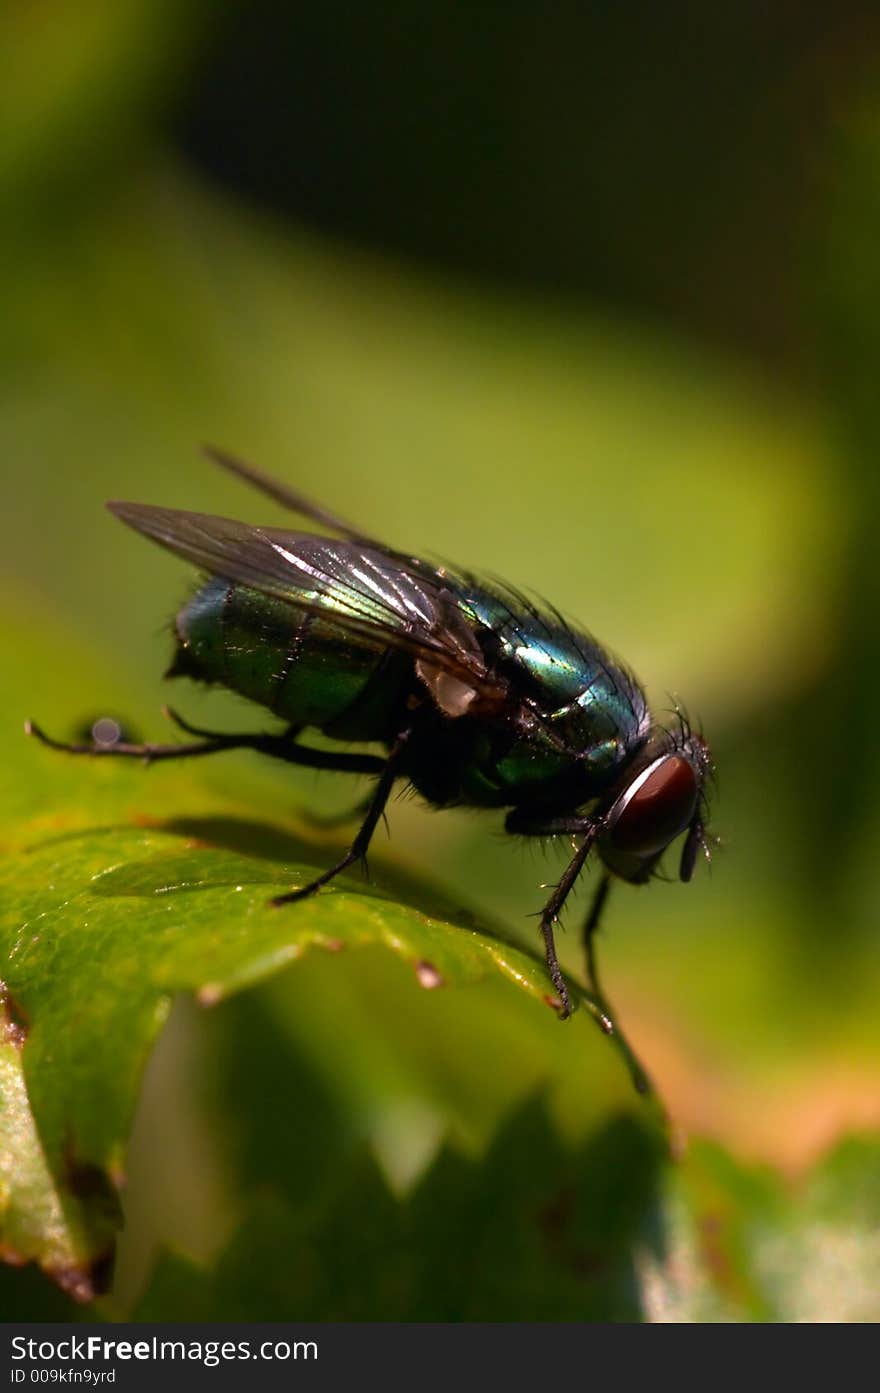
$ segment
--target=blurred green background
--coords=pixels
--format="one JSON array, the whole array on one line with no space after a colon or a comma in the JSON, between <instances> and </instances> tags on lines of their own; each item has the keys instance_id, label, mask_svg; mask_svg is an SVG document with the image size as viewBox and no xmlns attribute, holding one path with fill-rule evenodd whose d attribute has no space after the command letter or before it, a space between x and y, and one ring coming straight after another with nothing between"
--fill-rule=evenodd
<instances>
[{"instance_id":1,"label":"blurred green background","mask_svg":"<svg viewBox=\"0 0 880 1393\"><path fill-rule=\"evenodd\" d=\"M0 13L0 448L5 480L0 576L16 702L3 721L10 807L28 803L21 720L31 713L60 735L107 708L159 739L168 620L188 588L182 566L124 531L102 509L115 496L281 523L281 516L198 456L206 439L240 452L400 547L448 558L542 592L635 667L658 711L680 698L707 733L720 771L712 824L723 845L691 886L619 887L603 933L604 980L682 1135L716 1138L740 1158L797 1176L842 1135L880 1126L880 945L876 867L878 758L873 702L880 666L875 538L880 519L880 34L862 6L539 5L529 0L461 8L430 0L368 8L332 0L297 5L8 0ZM292 1096L319 1058L337 1108L372 1108L372 1140L390 1173L417 1174L446 1132L450 1114L382 1032L379 986L321 963L228 1011L230 1036L293 1012L300 1035ZM215 1250L216 1217L228 1202L202 1122L207 1026L182 1005L151 1064L130 1164L129 1227L118 1279L130 1308L155 1250L172 1240L200 1260ZM557 864L499 836L500 818L430 813L406 800L392 808L393 860L530 944L539 889ZM194 779L219 795L234 777L261 799L267 823L305 805L340 807L352 790L246 760L201 767ZM221 695L179 690L173 701L194 718L234 724L241 707ZM349 1078L345 1015L375 1047ZM471 1141L491 1131L474 1060ZM311 971L325 997L347 1000L341 1019L315 1011ZM44 636L45 678L29 688L27 663ZM170 1177L158 1195L148 1187L158 1164ZM577 972L576 934L563 951Z\"/></svg>"}]
</instances>

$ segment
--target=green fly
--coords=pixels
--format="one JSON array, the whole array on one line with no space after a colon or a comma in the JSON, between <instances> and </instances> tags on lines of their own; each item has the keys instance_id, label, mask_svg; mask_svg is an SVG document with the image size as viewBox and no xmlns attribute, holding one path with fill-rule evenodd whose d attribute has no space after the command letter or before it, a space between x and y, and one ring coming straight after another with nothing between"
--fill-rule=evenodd
<instances>
[{"instance_id":1,"label":"green fly","mask_svg":"<svg viewBox=\"0 0 880 1393\"><path fill-rule=\"evenodd\" d=\"M314 880L271 901L282 906L310 896L364 857L396 782L405 780L434 807L506 808L506 831L531 838L572 837L573 855L540 914L540 926L560 1017L569 1017L572 1002L555 953L554 926L591 853L603 864L584 931L588 975L595 999L601 1002L592 944L613 877L638 885L650 879L667 847L684 833L678 875L689 881L700 849L708 856L705 794L712 766L707 745L679 714L670 728L656 722L635 677L586 633L569 625L553 607L535 603L514 589L393 550L248 464L212 449L211 458L279 503L335 535L253 526L221 517L127 502L106 505L120 520L199 568L207 577L174 619L175 654L168 674L225 686L271 711L286 727L279 733L220 734L197 728L169 713L191 740L171 745L135 744L120 738L62 745L30 722L27 729L46 744L72 753L166 761L245 747L296 765L375 777L359 830L344 855ZM385 754L314 748L301 738L310 727L337 742L379 745Z\"/></svg>"}]
</instances>

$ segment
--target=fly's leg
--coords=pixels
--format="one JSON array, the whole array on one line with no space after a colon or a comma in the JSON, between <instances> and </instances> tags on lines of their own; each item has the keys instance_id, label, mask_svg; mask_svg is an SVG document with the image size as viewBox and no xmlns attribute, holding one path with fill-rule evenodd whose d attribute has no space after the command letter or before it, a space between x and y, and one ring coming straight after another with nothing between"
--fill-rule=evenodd
<instances>
[{"instance_id":1,"label":"fly's leg","mask_svg":"<svg viewBox=\"0 0 880 1393\"><path fill-rule=\"evenodd\" d=\"M570 1003L556 956L553 935L553 926L585 863L591 849L603 827L602 818L567 814L542 818L515 808L508 816L505 824L507 831L528 835L583 835L584 839L566 869L541 915L541 928L545 941L549 971L562 1003L561 1017L565 1019L570 1013ZM611 876L605 871L598 884L585 922L583 935L586 959L587 981L595 1019L606 1034L614 1034L626 1061L636 1091L644 1096L652 1093L650 1079L614 1018L601 987L595 947L595 938L610 889Z\"/></svg>"},{"instance_id":2,"label":"fly's leg","mask_svg":"<svg viewBox=\"0 0 880 1393\"><path fill-rule=\"evenodd\" d=\"M596 888L587 918L584 925L583 936L586 964L586 972L588 984L595 999L604 1005L604 998L600 984L595 946L595 937L610 890L611 876L606 872L602 876Z\"/></svg>"},{"instance_id":3,"label":"fly's leg","mask_svg":"<svg viewBox=\"0 0 880 1393\"><path fill-rule=\"evenodd\" d=\"M587 981L593 998L616 1037L626 1059L634 1087L639 1094L647 1095L652 1092L651 1082L647 1073L622 1032L614 1021L612 1010L603 992L599 976L596 949L596 936L611 887L611 875L605 871L597 885L584 926L583 939L585 952Z\"/></svg>"},{"instance_id":4,"label":"fly's leg","mask_svg":"<svg viewBox=\"0 0 880 1393\"><path fill-rule=\"evenodd\" d=\"M293 762L285 743L284 752L277 758L286 759L292 763L308 763L313 758L320 762L314 766L320 769L333 768L338 773L364 773L379 776L387 762L374 755L335 755L321 749L310 749L304 745L292 745L298 757ZM306 812L305 817L316 827L338 827L368 814L374 796L370 793L364 798L360 798L353 808L344 808L342 812L331 812L325 815ZM204 736L212 740L217 734L190 723L168 706L164 710L165 715L190 736ZM299 731L291 726L279 740L292 742ZM332 761L334 765L323 765L324 756ZM352 768L349 758L354 759L356 765ZM345 762L344 766L339 764L340 759ZM362 761L370 761L368 765Z\"/></svg>"},{"instance_id":5,"label":"fly's leg","mask_svg":"<svg viewBox=\"0 0 880 1393\"><path fill-rule=\"evenodd\" d=\"M281 735L221 733L207 731L191 725L171 709L166 708L166 714L182 731L200 738L190 742L163 745L154 743L136 744L121 741L108 746L95 743L68 743L54 740L32 721L26 722L25 730L50 748L69 754L108 757L137 758L148 764L157 761L202 756L233 749L250 749L290 763L323 770L371 775L382 774L387 762L373 755L315 750L297 743L298 729L292 727Z\"/></svg>"},{"instance_id":6,"label":"fly's leg","mask_svg":"<svg viewBox=\"0 0 880 1393\"><path fill-rule=\"evenodd\" d=\"M284 749L276 752L279 757L288 761L323 769L331 769L337 772L380 774L385 766L385 760L372 756L339 754L311 749L293 743L298 730L292 727L280 738L284 743ZM323 815L301 810L300 814L312 826L322 829L332 829L352 822L369 811L373 796L371 792L352 807L338 813ZM186 722L173 708L165 707L165 713L176 725L187 733L208 738L218 738L215 734Z\"/></svg>"},{"instance_id":7,"label":"fly's leg","mask_svg":"<svg viewBox=\"0 0 880 1393\"><path fill-rule=\"evenodd\" d=\"M277 907L309 897L357 861L366 861L366 854L378 821L382 816L396 779L400 776L402 760L410 733L408 729L398 736L390 751L370 800L364 821L346 854L333 866L304 887L272 899L269 904Z\"/></svg>"},{"instance_id":8,"label":"fly's leg","mask_svg":"<svg viewBox=\"0 0 880 1393\"><path fill-rule=\"evenodd\" d=\"M710 860L710 853L707 843L705 830L701 817L697 815L689 827L683 848L680 866L680 879L684 882L689 882L692 877L698 852L701 848L705 856Z\"/></svg>"},{"instance_id":9,"label":"fly's leg","mask_svg":"<svg viewBox=\"0 0 880 1393\"><path fill-rule=\"evenodd\" d=\"M188 743L168 744L143 743L137 744L121 741L110 744L102 744L98 742L62 742L51 737L30 719L24 723L26 733L35 738L48 748L68 754L120 758L137 758L148 764L156 761L205 755L230 747L225 737L216 737Z\"/></svg>"},{"instance_id":10,"label":"fly's leg","mask_svg":"<svg viewBox=\"0 0 880 1393\"><path fill-rule=\"evenodd\" d=\"M562 1003L560 1019L567 1019L571 1013L571 1004L567 988L557 959L554 936L554 928L566 900L581 872L594 841L595 833L591 832L585 836L584 840L570 861L541 914L540 928L544 939L546 957L551 979Z\"/></svg>"},{"instance_id":11,"label":"fly's leg","mask_svg":"<svg viewBox=\"0 0 880 1393\"><path fill-rule=\"evenodd\" d=\"M540 928L544 941L548 970L561 1004L560 1019L568 1019L572 1010L570 997L558 961L555 944L554 929L562 909L581 872L601 827L595 819L576 815L538 818L515 808L506 818L506 831L528 835L546 836L567 833L583 836L583 840L568 865L541 913ZM611 1023L602 1011L598 1020L603 1029L610 1031Z\"/></svg>"},{"instance_id":12,"label":"fly's leg","mask_svg":"<svg viewBox=\"0 0 880 1393\"><path fill-rule=\"evenodd\" d=\"M186 721L173 708L165 707L164 714L184 732L218 742L218 748L244 748L267 754L286 762L325 771L366 775L382 774L387 761L376 755L320 750L296 743L301 728L292 726L280 735L252 734L219 734L205 730Z\"/></svg>"}]
</instances>

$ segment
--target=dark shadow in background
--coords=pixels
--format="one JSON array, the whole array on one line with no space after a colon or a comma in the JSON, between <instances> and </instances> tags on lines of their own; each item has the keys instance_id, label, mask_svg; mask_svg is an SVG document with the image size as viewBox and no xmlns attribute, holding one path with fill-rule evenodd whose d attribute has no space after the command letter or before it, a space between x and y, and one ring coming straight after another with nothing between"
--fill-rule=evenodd
<instances>
[{"instance_id":1,"label":"dark shadow in background","mask_svg":"<svg viewBox=\"0 0 880 1393\"><path fill-rule=\"evenodd\" d=\"M487 0L475 6L454 6L446 0L390 0L379 9L345 0L307 0L286 8L265 0L232 0L217 17L177 117L176 138L188 157L232 191L321 231L383 250L493 280L605 302L610 308L670 318L684 327L781 362L792 373L805 367L796 248L804 216L822 193L825 140L838 104L876 53L880 17L852 0L837 4L707 6L687 0L541 4L534 0Z\"/></svg>"}]
</instances>

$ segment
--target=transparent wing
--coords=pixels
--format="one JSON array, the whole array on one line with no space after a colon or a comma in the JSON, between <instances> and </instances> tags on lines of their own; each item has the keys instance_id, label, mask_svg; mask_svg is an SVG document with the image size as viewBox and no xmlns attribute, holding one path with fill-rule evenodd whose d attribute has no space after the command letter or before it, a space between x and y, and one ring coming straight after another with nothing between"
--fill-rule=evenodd
<instances>
[{"instance_id":1,"label":"transparent wing","mask_svg":"<svg viewBox=\"0 0 880 1393\"><path fill-rule=\"evenodd\" d=\"M129 526L207 572L240 583L291 604L318 612L354 635L384 642L409 653L428 670L447 673L479 696L482 704L499 708L510 703L507 683L488 672L484 654L443 576L415 561L410 568L396 555L360 541L331 539L282 529L256 527L216 516L124 502L109 502L108 509Z\"/></svg>"},{"instance_id":2,"label":"transparent wing","mask_svg":"<svg viewBox=\"0 0 880 1393\"><path fill-rule=\"evenodd\" d=\"M349 540L359 542L378 549L383 549L382 543L368 536L348 522L255 466L224 450L212 445L205 445L202 452L216 464L261 492L283 507L334 531Z\"/></svg>"}]
</instances>

